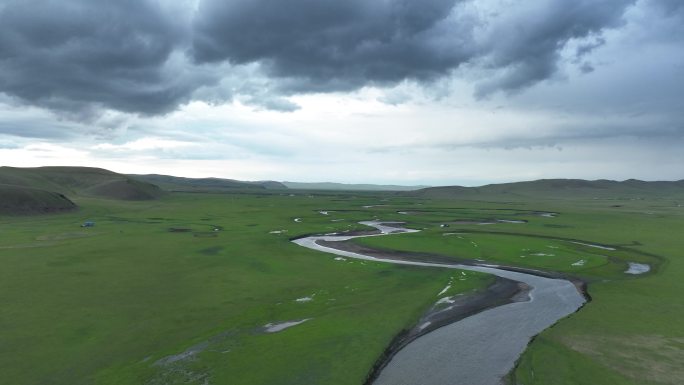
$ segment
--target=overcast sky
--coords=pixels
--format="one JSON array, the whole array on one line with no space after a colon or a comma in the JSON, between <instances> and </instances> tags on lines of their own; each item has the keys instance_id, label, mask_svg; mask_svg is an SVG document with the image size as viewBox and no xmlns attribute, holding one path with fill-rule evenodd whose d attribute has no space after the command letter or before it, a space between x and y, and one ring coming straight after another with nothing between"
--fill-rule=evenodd
<instances>
[{"instance_id":1,"label":"overcast sky","mask_svg":"<svg viewBox=\"0 0 684 385\"><path fill-rule=\"evenodd\" d=\"M684 178L684 0L162 0L0 0L0 164L9 166L82 165L102 167L124 173L157 173L194 177L214 176L238 179L448 185L468 185L547 178L676 180Z\"/></svg>"}]
</instances>

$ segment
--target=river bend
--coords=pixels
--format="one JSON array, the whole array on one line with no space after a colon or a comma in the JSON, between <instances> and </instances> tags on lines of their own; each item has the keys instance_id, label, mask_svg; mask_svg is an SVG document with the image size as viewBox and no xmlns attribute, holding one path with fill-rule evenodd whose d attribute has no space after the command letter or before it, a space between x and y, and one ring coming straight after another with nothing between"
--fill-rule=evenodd
<instances>
[{"instance_id":1,"label":"river bend","mask_svg":"<svg viewBox=\"0 0 684 385\"><path fill-rule=\"evenodd\" d=\"M359 222L378 229L381 234L352 236L334 235L311 236L294 240L297 245L320 251L341 256L372 261L408 265L458 269L487 273L524 283L530 287L528 301L511 303L486 310L423 335L410 343L397 353L380 373L373 385L498 385L503 383L503 378L510 372L532 338L564 317L577 311L586 300L572 282L562 279L555 279L501 269L489 264L476 266L389 259L346 251L320 245L318 241L342 241L365 236L376 236L419 231L389 226L377 221Z\"/></svg>"}]
</instances>

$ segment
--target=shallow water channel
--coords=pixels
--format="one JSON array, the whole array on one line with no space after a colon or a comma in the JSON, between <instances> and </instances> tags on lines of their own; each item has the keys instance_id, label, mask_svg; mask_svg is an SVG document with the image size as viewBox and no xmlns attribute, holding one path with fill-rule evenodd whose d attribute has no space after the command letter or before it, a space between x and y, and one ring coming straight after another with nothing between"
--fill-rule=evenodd
<instances>
[{"instance_id":1,"label":"shallow water channel","mask_svg":"<svg viewBox=\"0 0 684 385\"><path fill-rule=\"evenodd\" d=\"M388 226L376 221L359 222L379 229L380 235L342 236L335 235L313 236L297 239L292 242L308 248L345 257L397 264L458 269L487 273L524 283L530 287L529 300L522 302L515 302L489 309L435 330L414 340L397 353L380 373L374 385L440 385L463 384L494 385L501 384L504 376L512 370L516 361L525 349L531 338L564 317L576 311L586 301L573 283L562 279L554 279L500 269L491 264L476 266L453 264L431 263L417 261L382 258L346 251L320 245L318 241L342 241L365 236L382 236L396 233L415 232L416 230Z\"/></svg>"}]
</instances>

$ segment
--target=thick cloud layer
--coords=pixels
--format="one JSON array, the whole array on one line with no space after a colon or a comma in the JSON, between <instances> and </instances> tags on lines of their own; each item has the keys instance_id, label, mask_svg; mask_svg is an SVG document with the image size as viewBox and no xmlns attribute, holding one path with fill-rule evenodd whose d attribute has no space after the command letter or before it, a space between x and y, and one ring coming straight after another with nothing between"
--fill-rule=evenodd
<instances>
[{"instance_id":1,"label":"thick cloud layer","mask_svg":"<svg viewBox=\"0 0 684 385\"><path fill-rule=\"evenodd\" d=\"M516 91L552 77L557 71L565 49L575 43L574 59L584 72L591 72L593 65L580 59L602 44L601 33L620 24L626 10L635 0L478 0L284 0L180 0L165 2L150 0L0 0L0 92L29 104L82 115L102 109L153 115L172 111L181 104L210 94L229 99L235 94L247 94L245 99L274 109L291 110L296 107L279 97L298 93L354 90L367 85L391 85L407 79L429 84L466 67L481 96L500 91ZM269 82L265 87L250 85L248 79L233 80L240 65L256 65ZM682 10L678 1L662 2L669 13ZM210 87L223 87L222 92L197 92Z\"/></svg>"},{"instance_id":2,"label":"thick cloud layer","mask_svg":"<svg viewBox=\"0 0 684 385\"><path fill-rule=\"evenodd\" d=\"M203 0L196 19L193 51L194 59L201 63L227 60L233 63L264 62L271 76L297 79L289 87L303 91L338 90L352 89L368 84L397 82L405 79L430 80L446 75L465 63L486 68L505 70L504 74L483 88L484 94L500 89L512 90L532 84L553 75L560 57L559 53L568 41L600 34L602 30L617 25L631 0L579 0L575 1L541 0L531 2L489 1L472 2L452 0L386 0L382 1L292 0L288 1L270 0Z\"/></svg>"},{"instance_id":3,"label":"thick cloud layer","mask_svg":"<svg viewBox=\"0 0 684 385\"><path fill-rule=\"evenodd\" d=\"M575 40L583 41L577 48L575 55L577 60L602 44L601 33L605 29L615 27L620 24L626 8L634 2L633 0L610 0L606 1L586 0L564 1L541 0L530 2L518 2L517 6L508 8L507 11L492 18L490 26L485 28L485 38L482 44L486 50L484 63L494 68L503 69L502 73L490 81L483 83L480 92L486 94L500 89L510 91L522 88L553 76L561 59L561 52L570 41Z\"/></svg>"},{"instance_id":4,"label":"thick cloud layer","mask_svg":"<svg viewBox=\"0 0 684 385\"><path fill-rule=\"evenodd\" d=\"M189 79L178 80L169 60L182 38L183 30L174 24L173 15L160 7L156 1L134 0L101 1L83 0L45 1L37 0L11 0L0 5L0 91L20 98L31 104L57 109L76 110L99 106L122 111L154 114L174 109L179 102L183 102L197 85L183 83Z\"/></svg>"},{"instance_id":5,"label":"thick cloud layer","mask_svg":"<svg viewBox=\"0 0 684 385\"><path fill-rule=\"evenodd\" d=\"M199 62L211 62L227 60L233 63L263 62L273 76L298 78L305 89L352 89L373 81L397 81L408 78L430 79L443 74L468 59L473 53L470 25L463 28L448 20L457 0L425 0L417 1L395 0L379 1L357 0L344 1L330 0L236 0L232 1L204 0L195 22L194 57Z\"/></svg>"}]
</instances>

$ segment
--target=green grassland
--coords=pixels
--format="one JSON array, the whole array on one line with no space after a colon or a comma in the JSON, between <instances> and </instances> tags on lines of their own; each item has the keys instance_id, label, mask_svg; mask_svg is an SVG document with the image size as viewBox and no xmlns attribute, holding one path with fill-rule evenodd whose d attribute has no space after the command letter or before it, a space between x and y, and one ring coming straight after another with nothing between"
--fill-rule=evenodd
<instances>
[{"instance_id":1,"label":"green grassland","mask_svg":"<svg viewBox=\"0 0 684 385\"><path fill-rule=\"evenodd\" d=\"M390 341L401 329L410 327L433 302L455 272L349 260L344 261L294 245L288 238L302 234L359 228L355 221L367 219L370 213L335 211L326 216L317 212L322 209L339 210L365 205L374 197L326 195L173 194L156 201L135 202L78 198L79 211L66 214L22 217L0 217L0 371L3 384L204 384L206 379L212 384L359 384ZM471 273L466 281L455 280L450 294L486 286L491 278ZM310 321L277 333L264 333L265 324L306 319ZM80 228L81 222L95 221L95 228ZM310 296L311 302L295 301Z\"/></svg>"},{"instance_id":2,"label":"green grassland","mask_svg":"<svg viewBox=\"0 0 684 385\"><path fill-rule=\"evenodd\" d=\"M455 258L480 259L503 264L563 272L588 280L592 301L577 313L563 320L537 337L522 357L510 380L519 384L681 384L684 378L684 305L684 257L684 210L677 201L669 199L517 200L492 203L471 201L422 201L421 210L417 209L409 215L399 215L395 213L408 207L385 207L388 216L407 221L410 227L425 229L419 233L360 239L354 241L375 248L438 254ZM463 223L467 220L489 220L493 218L529 221L521 224L501 223L487 225L467 224L452 224L447 228L438 227L443 222ZM627 261L652 264L652 271L642 276L623 275ZM613 247L615 251L599 249L571 243L572 240ZM556 217L539 216L541 210L559 213ZM583 266L571 265L576 260L586 260Z\"/></svg>"},{"instance_id":3,"label":"green grassland","mask_svg":"<svg viewBox=\"0 0 684 385\"><path fill-rule=\"evenodd\" d=\"M274 192L257 194L245 192L230 194L172 193L153 201L134 202L76 196L77 212L27 217L0 217L0 369L3 384L360 384L385 347L400 330L412 326L457 272L350 260L342 260L292 244L289 238L307 234L362 229L357 221L373 219L403 221L422 232L355 240L371 247L427 253L561 272L588 280L592 301L533 340L510 379L517 384L679 384L684 378L684 300L684 258L684 209L673 199L531 199L472 201L443 200L392 193ZM453 279L449 295L487 286L491 276L469 273L466 280ZM653 270L642 276L625 276L626 262L650 263ZM303 320L309 321L277 333L265 333L265 324ZM576 241L613 247L611 251L572 243ZM80 228L83 221L96 221L94 228ZM541 217L542 212L558 213L557 217ZM502 223L495 220L527 221L523 223Z\"/></svg>"}]
</instances>

